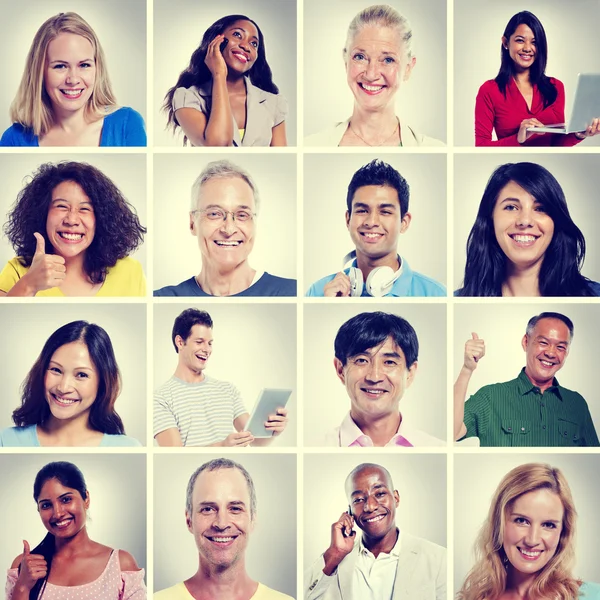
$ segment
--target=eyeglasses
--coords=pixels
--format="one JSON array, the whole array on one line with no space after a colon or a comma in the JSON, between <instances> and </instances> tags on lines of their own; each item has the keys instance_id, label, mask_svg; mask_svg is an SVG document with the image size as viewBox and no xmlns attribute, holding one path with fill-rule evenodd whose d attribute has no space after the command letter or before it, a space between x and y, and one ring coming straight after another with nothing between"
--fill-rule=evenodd
<instances>
[{"instance_id":1,"label":"eyeglasses","mask_svg":"<svg viewBox=\"0 0 600 600\"><path fill-rule=\"evenodd\" d=\"M212 221L226 221L227 215L231 215L234 221L243 222L247 222L252 221L258 214L247 210L239 209L235 211L226 211L220 208L213 208L209 209L199 209L191 211L191 214L196 215L194 214L199 213L205 218Z\"/></svg>"}]
</instances>

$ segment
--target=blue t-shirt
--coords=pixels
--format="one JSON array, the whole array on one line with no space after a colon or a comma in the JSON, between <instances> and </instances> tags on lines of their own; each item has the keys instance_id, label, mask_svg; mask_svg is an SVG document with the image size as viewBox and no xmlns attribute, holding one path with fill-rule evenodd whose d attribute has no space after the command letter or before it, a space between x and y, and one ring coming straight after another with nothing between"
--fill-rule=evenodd
<instances>
[{"instance_id":1,"label":"blue t-shirt","mask_svg":"<svg viewBox=\"0 0 600 600\"><path fill-rule=\"evenodd\" d=\"M122 147L127 146L146 146L147 141L143 117L130 107L122 107L104 117L100 142L100 146ZM0 146L7 146L11 147L20 146L34 147L39 145L38 136L34 135L31 129L27 129L20 124L15 123L4 132L0 141Z\"/></svg>"},{"instance_id":2,"label":"blue t-shirt","mask_svg":"<svg viewBox=\"0 0 600 600\"><path fill-rule=\"evenodd\" d=\"M0 431L0 447L39 447L40 445L35 424L30 426L6 428ZM137 439L124 435L104 434L99 447L138 447L142 445Z\"/></svg>"},{"instance_id":3,"label":"blue t-shirt","mask_svg":"<svg viewBox=\"0 0 600 600\"><path fill-rule=\"evenodd\" d=\"M245 290L237 294L232 295L231 297L246 296L283 296L287 297L296 296L297 290L297 282L293 279L289 279L271 275L266 272L255 283ZM178 285L164 287L153 292L153 296L189 296L212 297L201 289L194 276Z\"/></svg>"},{"instance_id":4,"label":"blue t-shirt","mask_svg":"<svg viewBox=\"0 0 600 600\"><path fill-rule=\"evenodd\" d=\"M595 583L591 582L584 582L580 587L578 599L583 600L600 600L600 584Z\"/></svg>"},{"instance_id":5,"label":"blue t-shirt","mask_svg":"<svg viewBox=\"0 0 600 600\"><path fill-rule=\"evenodd\" d=\"M446 296L446 288L438 282L417 272L413 272L410 268L406 260L402 259L402 273L394 283L391 290L385 297L415 297L419 296L428 297L435 297ZM312 284L306 293L306 297L324 297L324 286L334 279L337 274L333 274L323 278ZM370 297L366 288L366 284L363 285L362 297ZM352 266L356 267L358 263L354 260ZM349 268L343 271L348 274Z\"/></svg>"}]
</instances>

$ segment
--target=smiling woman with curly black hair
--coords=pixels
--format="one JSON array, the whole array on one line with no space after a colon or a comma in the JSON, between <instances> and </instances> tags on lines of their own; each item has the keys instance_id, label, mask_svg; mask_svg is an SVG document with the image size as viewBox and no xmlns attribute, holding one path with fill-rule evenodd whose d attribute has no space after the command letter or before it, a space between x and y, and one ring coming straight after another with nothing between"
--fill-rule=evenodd
<instances>
[{"instance_id":1,"label":"smiling woman with curly black hair","mask_svg":"<svg viewBox=\"0 0 600 600\"><path fill-rule=\"evenodd\" d=\"M0 296L144 296L146 292L145 278L140 263L128 256L141 244L146 230L140 223L135 211L112 181L98 169L86 163L62 162L57 164L48 163L41 165L18 197L8 216L4 231L12 245L17 256L9 261L0 274Z\"/></svg>"}]
</instances>

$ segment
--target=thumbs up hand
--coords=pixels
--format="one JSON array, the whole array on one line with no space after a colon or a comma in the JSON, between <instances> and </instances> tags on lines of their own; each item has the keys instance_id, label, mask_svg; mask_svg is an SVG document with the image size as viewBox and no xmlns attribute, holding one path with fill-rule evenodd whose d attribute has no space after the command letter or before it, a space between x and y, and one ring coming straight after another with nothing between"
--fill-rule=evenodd
<instances>
[{"instance_id":1,"label":"thumbs up hand","mask_svg":"<svg viewBox=\"0 0 600 600\"><path fill-rule=\"evenodd\" d=\"M465 343L464 362L464 367L470 371L474 371L476 369L478 362L485 354L485 344L484 340L480 339L477 333L473 332L472 334L472 338Z\"/></svg>"},{"instance_id":2,"label":"thumbs up hand","mask_svg":"<svg viewBox=\"0 0 600 600\"><path fill-rule=\"evenodd\" d=\"M65 260L62 256L45 253L45 242L44 238L41 234L36 232L34 235L36 239L36 248L31 265L27 274L23 277L27 282L34 295L38 292L44 290L59 286L65 278L66 274Z\"/></svg>"},{"instance_id":3,"label":"thumbs up hand","mask_svg":"<svg viewBox=\"0 0 600 600\"><path fill-rule=\"evenodd\" d=\"M47 563L43 556L38 554L31 554L29 543L25 539L23 543L24 546L21 558L19 574L17 581L17 586L25 588L30 591L34 586L37 580L44 578L47 573Z\"/></svg>"}]
</instances>

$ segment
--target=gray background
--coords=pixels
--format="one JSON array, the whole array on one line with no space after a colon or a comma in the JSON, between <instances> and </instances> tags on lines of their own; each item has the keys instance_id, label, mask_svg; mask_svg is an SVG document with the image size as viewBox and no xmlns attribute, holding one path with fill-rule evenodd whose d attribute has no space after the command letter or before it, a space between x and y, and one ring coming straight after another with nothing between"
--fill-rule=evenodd
<instances>
[{"instance_id":1,"label":"gray background","mask_svg":"<svg viewBox=\"0 0 600 600\"><path fill-rule=\"evenodd\" d=\"M539 454L522 453L509 455L496 453L492 454L455 455L454 475L454 591L458 591L474 562L473 548L479 531L487 516L493 495L502 478L514 467L531 462L545 463L561 469L569 484L578 515L575 548L577 560L573 575L586 581L598 581L598 564L596 550L598 536L600 532L600 517L597 511L599 455Z\"/></svg>"},{"instance_id":2,"label":"gray background","mask_svg":"<svg viewBox=\"0 0 600 600\"><path fill-rule=\"evenodd\" d=\"M597 368L595 352L600 320L600 304L561 304L542 302L535 304L510 304L506 302L479 304L461 303L454 306L454 368L453 377L457 376L464 360L464 344L471 336L471 332L476 332L485 342L486 352L473 374L468 387L467 399L484 385L512 380L517 377L526 360L521 344L528 320L535 315L547 311L559 312L569 317L574 322L574 336L568 356L556 376L561 385L580 393L587 401L596 429L600 432L600 399L598 395L595 374Z\"/></svg>"},{"instance_id":3,"label":"gray background","mask_svg":"<svg viewBox=\"0 0 600 600\"><path fill-rule=\"evenodd\" d=\"M97 168L113 182L136 211L141 224L149 229L147 217L146 188L146 156L139 154L78 154L61 152L57 154L39 154L35 153L19 154L0 154L0 180L3 184L0 188L0 217L2 224L6 223L9 210L13 207L19 193L31 179L34 172L44 163L57 163L63 161L85 162ZM0 262L2 269L6 262L16 255L7 238L2 231L0 242ZM142 243L131 255L142 264L145 273L147 274L146 244ZM146 233L144 240L148 239Z\"/></svg>"},{"instance_id":4,"label":"gray background","mask_svg":"<svg viewBox=\"0 0 600 600\"><path fill-rule=\"evenodd\" d=\"M579 0L567 3L562 0L531 0L525 4L519 0L508 0L501 2L493 0L454 0L454 144L460 146L474 146L474 111L476 95L480 86L486 81L495 78L499 71L501 37L508 22L513 15L523 10L530 10L540 19L545 31L548 44L548 55L546 75L557 78L564 84L566 97L565 118L569 116L574 97L578 73L600 72L600 39L598 35L598 24L600 16L600 3L596 0ZM600 146L600 136L596 136L581 143L578 147Z\"/></svg>"},{"instance_id":5,"label":"gray background","mask_svg":"<svg viewBox=\"0 0 600 600\"><path fill-rule=\"evenodd\" d=\"M153 111L155 122L154 145L182 147L184 138L179 132L176 137L165 129L167 121L166 114L160 110L167 91L176 84L179 74L188 66L191 56L200 44L204 32L215 22L226 15L243 14L257 23L264 36L267 60L273 75L273 80L289 104L289 112L285 122L288 146L296 146L297 114L296 85L296 0L248 0L242 3L231 0L222 0L218 2L199 2L195 0L154 0L154 68Z\"/></svg>"},{"instance_id":6,"label":"gray background","mask_svg":"<svg viewBox=\"0 0 600 600\"><path fill-rule=\"evenodd\" d=\"M362 0L304 0L304 50L303 54L304 116L304 136L319 132L351 117L354 98L347 84L343 53L348 27L355 15L371 4ZM390 4L410 21L413 30L412 53L418 60L408 81L402 82L396 96L397 114L418 132L437 139L446 142L446 80L447 64L446 41L446 2L442 0L404 0Z\"/></svg>"},{"instance_id":7,"label":"gray background","mask_svg":"<svg viewBox=\"0 0 600 600\"><path fill-rule=\"evenodd\" d=\"M257 510L254 530L249 539L249 544L245 554L247 571L250 577L276 590L296 597L296 551L297 530L296 455L276 455L256 454L243 456L238 453L226 455L203 453L183 456L156 455L154 459L154 590L158 591L191 577L198 569L198 555L193 536L187 529L185 518L186 489L189 478L198 467L213 458L224 457L238 462L248 470L254 482L257 498Z\"/></svg>"},{"instance_id":8,"label":"gray background","mask_svg":"<svg viewBox=\"0 0 600 600\"><path fill-rule=\"evenodd\" d=\"M23 552L23 540L27 540L32 548L39 544L47 532L41 521L32 496L35 476L42 467L50 462L66 460L76 465L83 473L90 496L90 504L87 528L90 538L99 543L131 553L140 568L147 568L146 545L146 457L142 455L104 454L43 454L0 454L0 471L3 481L10 481L10 485L3 485L0 490L0 509L4 515L9 515L2 527L2 543L0 547L0 563L3 569L8 569L16 557Z\"/></svg>"},{"instance_id":9,"label":"gray background","mask_svg":"<svg viewBox=\"0 0 600 600\"><path fill-rule=\"evenodd\" d=\"M0 308L0 330L3 334L2 355L4 397L0 405L0 428L15 426L10 415L21 403L20 386L39 355L48 337L58 328L72 321L82 319L99 325L105 329L110 337L122 378L122 389L114 407L122 419L127 433L146 446L146 312L145 307L138 304L81 304L1 303Z\"/></svg>"},{"instance_id":10,"label":"gray background","mask_svg":"<svg viewBox=\"0 0 600 600\"><path fill-rule=\"evenodd\" d=\"M353 303L345 305L336 304L309 304L304 306L304 359L303 364L304 378L304 446L321 446L325 435L335 427L339 426L351 405L345 387L337 376L334 365L334 340L340 326L350 318L360 313L380 310L396 314L406 319L415 329L419 342L419 362L416 376L400 402L400 410L412 427L420 429L442 440L446 440L446 306L441 304L430 305Z\"/></svg>"},{"instance_id":11,"label":"gray background","mask_svg":"<svg viewBox=\"0 0 600 600\"><path fill-rule=\"evenodd\" d=\"M432 278L446 286L447 281L446 246L446 155L383 154L346 154L342 160L336 154L305 154L304 159L304 280L300 295L306 292L312 283L323 277L341 271L343 257L354 248L345 220L347 190L353 175L360 168L376 158L383 160L398 170L410 186L409 212L413 215L409 228L399 237L398 251L406 260L412 270Z\"/></svg>"},{"instance_id":12,"label":"gray background","mask_svg":"<svg viewBox=\"0 0 600 600\"><path fill-rule=\"evenodd\" d=\"M331 525L339 519L342 512L347 511L348 503L344 486L346 477L354 467L364 462L371 462L386 467L391 474L395 489L399 491L400 503L396 511L396 522L400 529L446 547L446 454L397 455L369 453L354 457L338 454L309 454L304 457L304 571L308 569L330 545Z\"/></svg>"},{"instance_id":13,"label":"gray background","mask_svg":"<svg viewBox=\"0 0 600 600\"><path fill-rule=\"evenodd\" d=\"M0 117L3 131L11 125L8 112L10 104L15 97L24 68L28 51L38 28L49 18L61 12L75 12L85 19L95 32L104 51L109 77L119 106L131 106L146 119L146 0L104 0L100 3L95 0L29 0L25 3L3 2L0 23L0 48L5 60L2 90L0 97Z\"/></svg>"},{"instance_id":14,"label":"gray background","mask_svg":"<svg viewBox=\"0 0 600 600\"><path fill-rule=\"evenodd\" d=\"M171 334L175 318L186 308L193 307L208 311L213 320L213 351L207 366L206 375L232 383L239 390L247 410L251 412L262 388L286 388L294 391L287 404L289 421L285 432L273 440L272 446L295 446L297 425L296 372L296 308L294 304L226 304L216 303L158 304L154 305L154 331L153 380L155 390L171 377L177 367L177 356L171 340Z\"/></svg>"},{"instance_id":15,"label":"gray background","mask_svg":"<svg viewBox=\"0 0 600 600\"><path fill-rule=\"evenodd\" d=\"M296 278L296 157L291 154L271 155L267 161L264 155L254 154L205 154L201 155L154 155L154 274L153 289L181 283L200 272L202 260L197 237L190 233L189 216L192 185L203 169L210 161L227 159L250 173L259 191L260 203L259 214L256 220L255 244L248 261L252 267L281 277Z\"/></svg>"}]
</instances>

